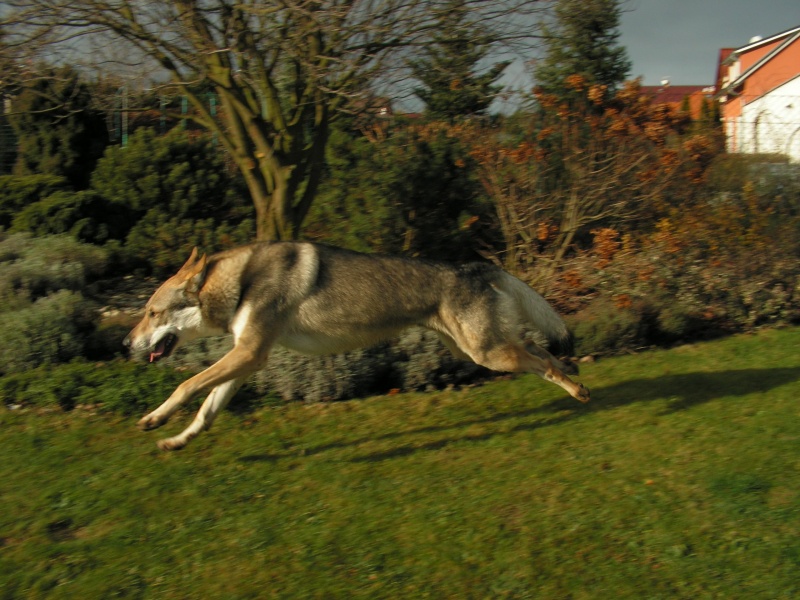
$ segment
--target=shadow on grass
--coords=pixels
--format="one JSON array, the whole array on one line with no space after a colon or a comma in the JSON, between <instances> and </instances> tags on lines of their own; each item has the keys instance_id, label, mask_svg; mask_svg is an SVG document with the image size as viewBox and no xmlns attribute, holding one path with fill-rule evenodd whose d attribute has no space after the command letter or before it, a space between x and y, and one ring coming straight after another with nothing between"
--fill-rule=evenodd
<instances>
[{"instance_id":1,"label":"shadow on grass","mask_svg":"<svg viewBox=\"0 0 800 600\"><path fill-rule=\"evenodd\" d=\"M699 372L669 375L651 378L628 381L592 391L592 401L586 406L589 411L607 410L634 403L666 399L668 403L662 414L668 414L687 409L724 396L742 396L757 393L765 393L777 387L800 380L800 367L732 370L716 372ZM570 398L562 398L537 409L542 412L564 410Z\"/></svg>"},{"instance_id":2,"label":"shadow on grass","mask_svg":"<svg viewBox=\"0 0 800 600\"><path fill-rule=\"evenodd\" d=\"M800 380L800 367L733 370L717 372L698 372L632 380L592 390L592 401L586 405L580 405L572 398L564 397L539 407L527 410L498 413L488 418L465 420L446 425L424 427L411 430L374 435L358 439L336 442L284 453L247 455L239 458L239 462L270 462L286 458L314 455L334 450L355 447L368 442L387 441L422 434L453 432L457 434L431 442L401 445L382 451L352 458L351 462L371 462L406 456L422 451L438 450L452 443L486 440L496 436L562 424L596 412L610 410L639 402L648 402L667 399L667 404L660 414L665 415L690 408L724 396L740 396L767 392L777 387ZM470 434L457 432L470 426L497 423L527 417L538 417L536 421L522 423L496 431Z\"/></svg>"}]
</instances>

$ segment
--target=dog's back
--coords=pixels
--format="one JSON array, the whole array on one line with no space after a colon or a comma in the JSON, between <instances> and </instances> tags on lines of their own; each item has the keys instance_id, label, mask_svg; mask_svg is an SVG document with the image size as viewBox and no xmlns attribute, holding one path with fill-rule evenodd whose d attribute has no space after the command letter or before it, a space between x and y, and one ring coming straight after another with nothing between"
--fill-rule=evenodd
<instances>
[{"instance_id":1,"label":"dog's back","mask_svg":"<svg viewBox=\"0 0 800 600\"><path fill-rule=\"evenodd\" d=\"M393 337L409 326L426 324L439 310L443 297L456 281L456 268L444 263L414 260L397 257L368 255L323 245L312 245L318 257L318 268L315 281L290 318L285 334L278 340L279 344L301 352L317 354L342 352L372 344Z\"/></svg>"}]
</instances>

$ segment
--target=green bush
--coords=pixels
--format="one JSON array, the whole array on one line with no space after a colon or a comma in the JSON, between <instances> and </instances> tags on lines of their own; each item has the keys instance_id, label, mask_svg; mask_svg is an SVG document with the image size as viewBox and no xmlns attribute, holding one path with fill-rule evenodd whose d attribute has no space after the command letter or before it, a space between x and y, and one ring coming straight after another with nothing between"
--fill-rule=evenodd
<instances>
[{"instance_id":1,"label":"green bush","mask_svg":"<svg viewBox=\"0 0 800 600\"><path fill-rule=\"evenodd\" d=\"M644 322L642 314L628 308L619 308L605 298L601 298L569 318L568 322L574 333L576 340L575 351L579 356L612 352L618 351L640 345L643 338Z\"/></svg>"},{"instance_id":2,"label":"green bush","mask_svg":"<svg viewBox=\"0 0 800 600\"><path fill-rule=\"evenodd\" d=\"M143 414L163 402L180 382L186 378L186 374L167 368L129 361L117 361L105 363L90 363L76 361L68 364L40 366L27 371L4 376L0 380L0 402L6 405L17 405L25 407L38 407L57 406L65 410L70 410L79 405L87 405L97 409L116 412L126 415Z\"/></svg>"},{"instance_id":3,"label":"green bush","mask_svg":"<svg viewBox=\"0 0 800 600\"><path fill-rule=\"evenodd\" d=\"M29 302L55 291L64 289L76 291L84 289L87 283L105 273L109 263L109 254L106 249L91 245L81 243L66 235L33 238L24 232L5 236L0 235L0 300L6 301L5 310L13 309L17 301Z\"/></svg>"},{"instance_id":4,"label":"green bush","mask_svg":"<svg viewBox=\"0 0 800 600\"><path fill-rule=\"evenodd\" d=\"M160 276L170 273L185 260L193 246L197 245L210 252L253 240L252 207L240 176L234 173L225 165L223 152L207 137L191 137L187 132L177 129L159 137L153 130L144 128L136 131L130 138L127 147L109 147L92 175L92 189L109 201L111 213L119 209L127 218L127 228L117 234L125 241L124 255L130 266L142 266Z\"/></svg>"},{"instance_id":5,"label":"green bush","mask_svg":"<svg viewBox=\"0 0 800 600\"><path fill-rule=\"evenodd\" d=\"M45 197L59 191L66 191L70 189L68 182L65 178L54 175L35 175L23 176L5 175L0 177L0 227L8 229L17 213L30 205L39 201Z\"/></svg>"},{"instance_id":6,"label":"green bush","mask_svg":"<svg viewBox=\"0 0 800 600\"><path fill-rule=\"evenodd\" d=\"M184 219L169 216L161 209L152 209L133 227L127 237L124 253L131 264L145 263L153 274L160 276L170 276L188 257L193 247L197 246L209 253L251 242L254 238L254 224L252 220L245 220L234 225L224 222L219 224L212 219Z\"/></svg>"},{"instance_id":7,"label":"green bush","mask_svg":"<svg viewBox=\"0 0 800 600\"><path fill-rule=\"evenodd\" d=\"M4 263L17 260L26 254L30 247L31 243L31 236L28 234L14 234L10 235L0 232L0 263Z\"/></svg>"},{"instance_id":8,"label":"green bush","mask_svg":"<svg viewBox=\"0 0 800 600\"><path fill-rule=\"evenodd\" d=\"M106 273L109 258L107 250L96 246L80 243L67 235L33 238L28 234L18 233L0 237L0 326L6 331L0 342L0 373L20 372L41 365L68 361L85 353L87 343L94 329L98 308L81 294L88 283Z\"/></svg>"},{"instance_id":9,"label":"green bush","mask_svg":"<svg viewBox=\"0 0 800 600\"><path fill-rule=\"evenodd\" d=\"M334 133L328 157L328 175L310 212L306 232L311 238L360 251L409 254L445 260L475 259L475 255L464 222L484 210L480 202L479 185L470 167L473 162L466 147L439 126L398 128L376 142L342 129Z\"/></svg>"},{"instance_id":10,"label":"green bush","mask_svg":"<svg viewBox=\"0 0 800 600\"><path fill-rule=\"evenodd\" d=\"M10 231L26 231L38 236L66 233L83 242L101 244L109 240L122 238L130 225L130 217L124 207L114 206L98 193L93 191L72 192L68 191L58 191L37 202L29 205L14 217Z\"/></svg>"},{"instance_id":11,"label":"green bush","mask_svg":"<svg viewBox=\"0 0 800 600\"><path fill-rule=\"evenodd\" d=\"M68 361L83 354L86 337L92 329L95 315L94 306L83 298L79 293L67 290L61 290L41 298L28 307L0 313L0 329L5 333L0 339L0 373L9 373L25 371L41 365Z\"/></svg>"}]
</instances>

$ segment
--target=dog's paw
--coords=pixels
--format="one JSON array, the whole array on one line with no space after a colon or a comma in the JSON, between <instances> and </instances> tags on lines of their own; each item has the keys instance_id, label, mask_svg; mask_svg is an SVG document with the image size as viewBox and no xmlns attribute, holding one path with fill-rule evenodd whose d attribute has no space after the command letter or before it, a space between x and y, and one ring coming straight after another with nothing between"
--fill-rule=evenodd
<instances>
[{"instance_id":1,"label":"dog's paw","mask_svg":"<svg viewBox=\"0 0 800 600\"><path fill-rule=\"evenodd\" d=\"M167 417L161 416L154 413L150 413L138 421L137 426L140 430L145 431L152 430L160 427L166 423L168 419Z\"/></svg>"},{"instance_id":2,"label":"dog's paw","mask_svg":"<svg viewBox=\"0 0 800 600\"><path fill-rule=\"evenodd\" d=\"M590 400L590 394L589 389L582 384L578 384L579 386L579 390L575 398L579 401L583 403L588 403Z\"/></svg>"},{"instance_id":3,"label":"dog's paw","mask_svg":"<svg viewBox=\"0 0 800 600\"><path fill-rule=\"evenodd\" d=\"M187 443L175 437L159 440L157 443L158 448L163 451L175 451L180 450L184 448Z\"/></svg>"}]
</instances>

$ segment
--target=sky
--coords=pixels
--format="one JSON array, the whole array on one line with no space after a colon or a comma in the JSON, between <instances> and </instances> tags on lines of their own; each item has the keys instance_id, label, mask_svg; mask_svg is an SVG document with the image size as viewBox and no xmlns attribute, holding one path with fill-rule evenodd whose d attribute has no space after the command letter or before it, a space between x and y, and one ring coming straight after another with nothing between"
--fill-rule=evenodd
<instances>
[{"instance_id":1,"label":"sky","mask_svg":"<svg viewBox=\"0 0 800 600\"><path fill-rule=\"evenodd\" d=\"M631 78L641 76L643 85L659 85L663 79L669 79L672 85L712 85L716 76L718 55L721 48L736 48L746 45L753 36L767 37L800 25L800 0L621 0L621 6L624 12L621 21L619 43L625 46L632 64Z\"/></svg>"}]
</instances>

